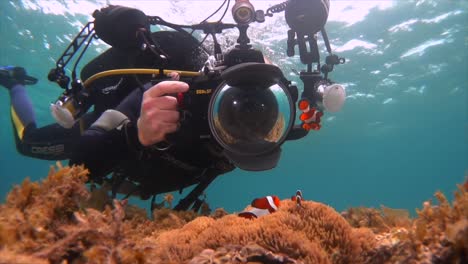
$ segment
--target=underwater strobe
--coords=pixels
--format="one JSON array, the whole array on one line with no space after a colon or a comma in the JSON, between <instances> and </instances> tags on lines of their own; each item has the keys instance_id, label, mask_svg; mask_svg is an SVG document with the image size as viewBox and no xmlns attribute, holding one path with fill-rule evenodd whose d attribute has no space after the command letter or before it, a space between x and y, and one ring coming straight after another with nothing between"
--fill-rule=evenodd
<instances>
[{"instance_id":1,"label":"underwater strobe","mask_svg":"<svg viewBox=\"0 0 468 264\"><path fill-rule=\"evenodd\" d=\"M293 124L295 115L294 104L290 89L284 80L281 70L277 66L261 63L243 63L232 67L223 72L221 76L223 80L212 96L209 107L208 118L210 129L215 139L225 150L227 156L243 169L248 170L265 170L273 168L277 163L280 156L280 146L285 140Z\"/></svg>"},{"instance_id":2,"label":"underwater strobe","mask_svg":"<svg viewBox=\"0 0 468 264\"><path fill-rule=\"evenodd\" d=\"M318 130L321 128L320 121L324 110L332 112L337 112L342 108L346 96L344 87L328 79L328 74L333 70L335 65L344 63L345 59L332 54L331 47L324 27L328 19L329 11L329 0L288 0L284 5L276 9L284 9L286 21L290 28L288 32L287 49L287 55L291 57L295 55L295 46L298 46L301 62L307 66L307 71L300 71L300 78L304 84L304 90L297 106L302 112L299 118L302 122L302 128L307 131L312 130ZM321 33L327 50L329 54L325 59L325 63L320 67L320 60L319 49L317 43L317 33ZM271 12L278 12L274 10Z\"/></svg>"},{"instance_id":3,"label":"underwater strobe","mask_svg":"<svg viewBox=\"0 0 468 264\"><path fill-rule=\"evenodd\" d=\"M289 0L285 10L285 18L287 23L291 29L301 34L314 34L322 30L327 21L329 13L329 0Z\"/></svg>"}]
</instances>

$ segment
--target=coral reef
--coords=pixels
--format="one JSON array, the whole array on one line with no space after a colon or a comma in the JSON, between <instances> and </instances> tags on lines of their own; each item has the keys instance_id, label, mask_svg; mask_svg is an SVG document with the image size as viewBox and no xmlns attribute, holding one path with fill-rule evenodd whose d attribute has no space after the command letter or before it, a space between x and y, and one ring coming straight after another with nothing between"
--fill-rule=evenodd
<instances>
[{"instance_id":1,"label":"coral reef","mask_svg":"<svg viewBox=\"0 0 468 264\"><path fill-rule=\"evenodd\" d=\"M379 209L363 208L351 208L340 214L330 207L314 201L302 201L300 205L290 200L283 200L277 212L253 220L242 218L219 209L210 214L201 215L191 211L177 212L164 207L171 205L173 198L169 194L164 198L164 202L154 210L150 220L144 210L117 200L111 201L105 194L105 190L88 190L85 184L87 172L83 167L63 167L57 163L58 169L52 168L47 178L38 184L26 179L20 186L16 186L7 197L6 203L0 206L0 263L191 263L418 263L465 263L468 259L468 191L462 186L458 187L452 205L440 191L435 194L438 203L425 202L416 219L411 219L407 211L383 207Z\"/></svg>"},{"instance_id":2,"label":"coral reef","mask_svg":"<svg viewBox=\"0 0 468 264\"><path fill-rule=\"evenodd\" d=\"M441 192L434 193L438 204L434 205L430 200L423 203L423 210L417 210L418 217L414 219L409 219L409 213L400 210L383 207L380 211L372 208L352 208L341 214L354 226L369 228L375 232L376 246L368 252L369 256L367 263L468 263L468 190L459 184L452 206Z\"/></svg>"}]
</instances>

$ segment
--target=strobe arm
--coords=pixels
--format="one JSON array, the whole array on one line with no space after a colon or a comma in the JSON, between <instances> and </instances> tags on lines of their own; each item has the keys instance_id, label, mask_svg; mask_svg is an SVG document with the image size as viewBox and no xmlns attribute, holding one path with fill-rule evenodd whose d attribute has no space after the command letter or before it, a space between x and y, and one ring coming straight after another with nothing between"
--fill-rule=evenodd
<instances>
[{"instance_id":1,"label":"strobe arm","mask_svg":"<svg viewBox=\"0 0 468 264\"><path fill-rule=\"evenodd\" d=\"M95 34L94 33L94 22L88 22L72 41L63 53L59 58L56 63L56 68L50 70L48 77L49 81L57 82L62 89L67 89L70 79L65 73L64 69L69 62L78 51L85 42L93 38Z\"/></svg>"},{"instance_id":2,"label":"strobe arm","mask_svg":"<svg viewBox=\"0 0 468 264\"><path fill-rule=\"evenodd\" d=\"M329 41L328 36L324 28L321 31L322 36L328 53L330 54L325 58L325 63L320 69L323 74L324 74L324 78L327 79L328 77L328 73L334 70L334 65L343 64L345 63L345 58L339 57L335 54L332 53L331 46Z\"/></svg>"},{"instance_id":3,"label":"strobe arm","mask_svg":"<svg viewBox=\"0 0 468 264\"><path fill-rule=\"evenodd\" d=\"M301 108L301 102L308 106L303 109L299 109L304 112L306 110L309 114L310 109L316 109L310 112L311 113L317 111L319 105L318 105L322 98L317 89L319 84L323 82L329 82L328 77L328 73L333 71L334 65L345 63L345 59L339 57L331 52L331 47L325 30L323 27L320 31L325 43L326 48L329 55L326 57L324 66L320 67L320 58L319 49L317 43L317 34L306 34L296 32L292 29L288 31L287 52L287 56L294 56L294 50L296 45L298 45L301 62L307 66L307 71L301 71L299 75L304 87L299 104L299 108ZM316 130L320 129L320 117L324 114L320 111L318 111L318 118L314 116L316 124L313 127L306 123L305 126L295 125L288 136L288 140L294 140L299 139L307 135L309 130L312 129ZM303 120L301 114L301 121L308 120L307 117ZM317 68L312 68L313 64L317 65Z\"/></svg>"}]
</instances>

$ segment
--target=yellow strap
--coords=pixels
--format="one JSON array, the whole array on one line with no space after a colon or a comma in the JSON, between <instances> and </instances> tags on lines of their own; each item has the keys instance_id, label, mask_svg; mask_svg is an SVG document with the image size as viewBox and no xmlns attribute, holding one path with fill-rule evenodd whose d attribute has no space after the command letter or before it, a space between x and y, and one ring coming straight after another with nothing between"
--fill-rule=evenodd
<instances>
[{"instance_id":1,"label":"yellow strap","mask_svg":"<svg viewBox=\"0 0 468 264\"><path fill-rule=\"evenodd\" d=\"M11 106L11 115L14 127L15 127L17 134L19 139L22 140L23 138L24 129L25 129L24 125L21 121L16 112L13 106Z\"/></svg>"},{"instance_id":2,"label":"yellow strap","mask_svg":"<svg viewBox=\"0 0 468 264\"><path fill-rule=\"evenodd\" d=\"M98 79L103 77L115 75L134 74L160 74L160 70L158 69L119 69L117 70L110 70L97 73L88 78L83 84L84 87L88 87L92 82ZM202 74L199 72L186 71L170 70L163 70L163 74L168 74L172 72L176 72L180 74L180 76L185 77L192 77L199 76Z\"/></svg>"}]
</instances>

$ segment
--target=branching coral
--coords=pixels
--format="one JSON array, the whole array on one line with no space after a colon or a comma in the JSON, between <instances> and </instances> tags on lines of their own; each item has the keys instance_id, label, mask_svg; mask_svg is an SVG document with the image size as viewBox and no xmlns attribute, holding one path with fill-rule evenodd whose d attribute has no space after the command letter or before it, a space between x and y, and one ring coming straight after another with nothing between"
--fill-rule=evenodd
<instances>
[{"instance_id":1,"label":"branching coral","mask_svg":"<svg viewBox=\"0 0 468 264\"><path fill-rule=\"evenodd\" d=\"M423 209L417 211L419 217L415 220L414 229L410 234L413 243L423 248L427 247L433 253L432 260L437 260L455 263L462 260L468 261L468 192L461 185L455 193L455 198L453 202L453 206L451 206L447 199L440 191L435 194L438 204L433 206L431 201L425 202Z\"/></svg>"},{"instance_id":2,"label":"branching coral","mask_svg":"<svg viewBox=\"0 0 468 264\"><path fill-rule=\"evenodd\" d=\"M439 191L435 195L439 205L433 205L431 201L424 202L422 210L417 210L418 216L413 222L411 227L398 229L399 232L392 232L380 235L378 245L373 251L373 260L368 263L381 263L385 261L391 263L399 262L404 263L468 263L468 191L459 186L459 190L455 192L455 198L451 206L446 197Z\"/></svg>"},{"instance_id":3,"label":"branching coral","mask_svg":"<svg viewBox=\"0 0 468 264\"><path fill-rule=\"evenodd\" d=\"M63 234L63 238L57 241L52 245L34 254L36 256L46 258L55 262L59 262L64 256L84 254L84 256L91 256L91 259L111 260L114 262L119 259L116 248L125 244L120 242L122 242L122 223L124 216L124 210L125 202L114 201L114 205L115 209L111 211L109 209L101 213L93 209L87 209L86 213L82 212L75 212L76 224L69 225L61 227L59 232ZM97 263L103 263L107 261L99 262Z\"/></svg>"},{"instance_id":4,"label":"branching coral","mask_svg":"<svg viewBox=\"0 0 468 264\"><path fill-rule=\"evenodd\" d=\"M395 209L383 206L381 206L381 209L369 208L362 207L350 208L344 212L341 213L344 218L354 227L366 227L372 229L375 233L384 232L389 232L392 228L411 227L412 221L407 210L399 209Z\"/></svg>"},{"instance_id":5,"label":"branching coral","mask_svg":"<svg viewBox=\"0 0 468 264\"><path fill-rule=\"evenodd\" d=\"M23 182L21 186L16 186L7 197L6 204L0 206L0 246L16 250L28 252L37 250L54 239L53 231L58 221L62 223L70 221L73 212L79 209L79 201L87 198L88 193L84 184L86 180L87 171L80 167L67 168L62 168L57 172L52 168L47 179L40 184L32 183L27 179Z\"/></svg>"},{"instance_id":6,"label":"branching coral","mask_svg":"<svg viewBox=\"0 0 468 264\"><path fill-rule=\"evenodd\" d=\"M32 256L24 254L20 254L10 251L6 249L2 249L1 251L0 249L0 263L11 264L23 264L27 263L42 264L49 264L50 262L44 259L39 258Z\"/></svg>"}]
</instances>

